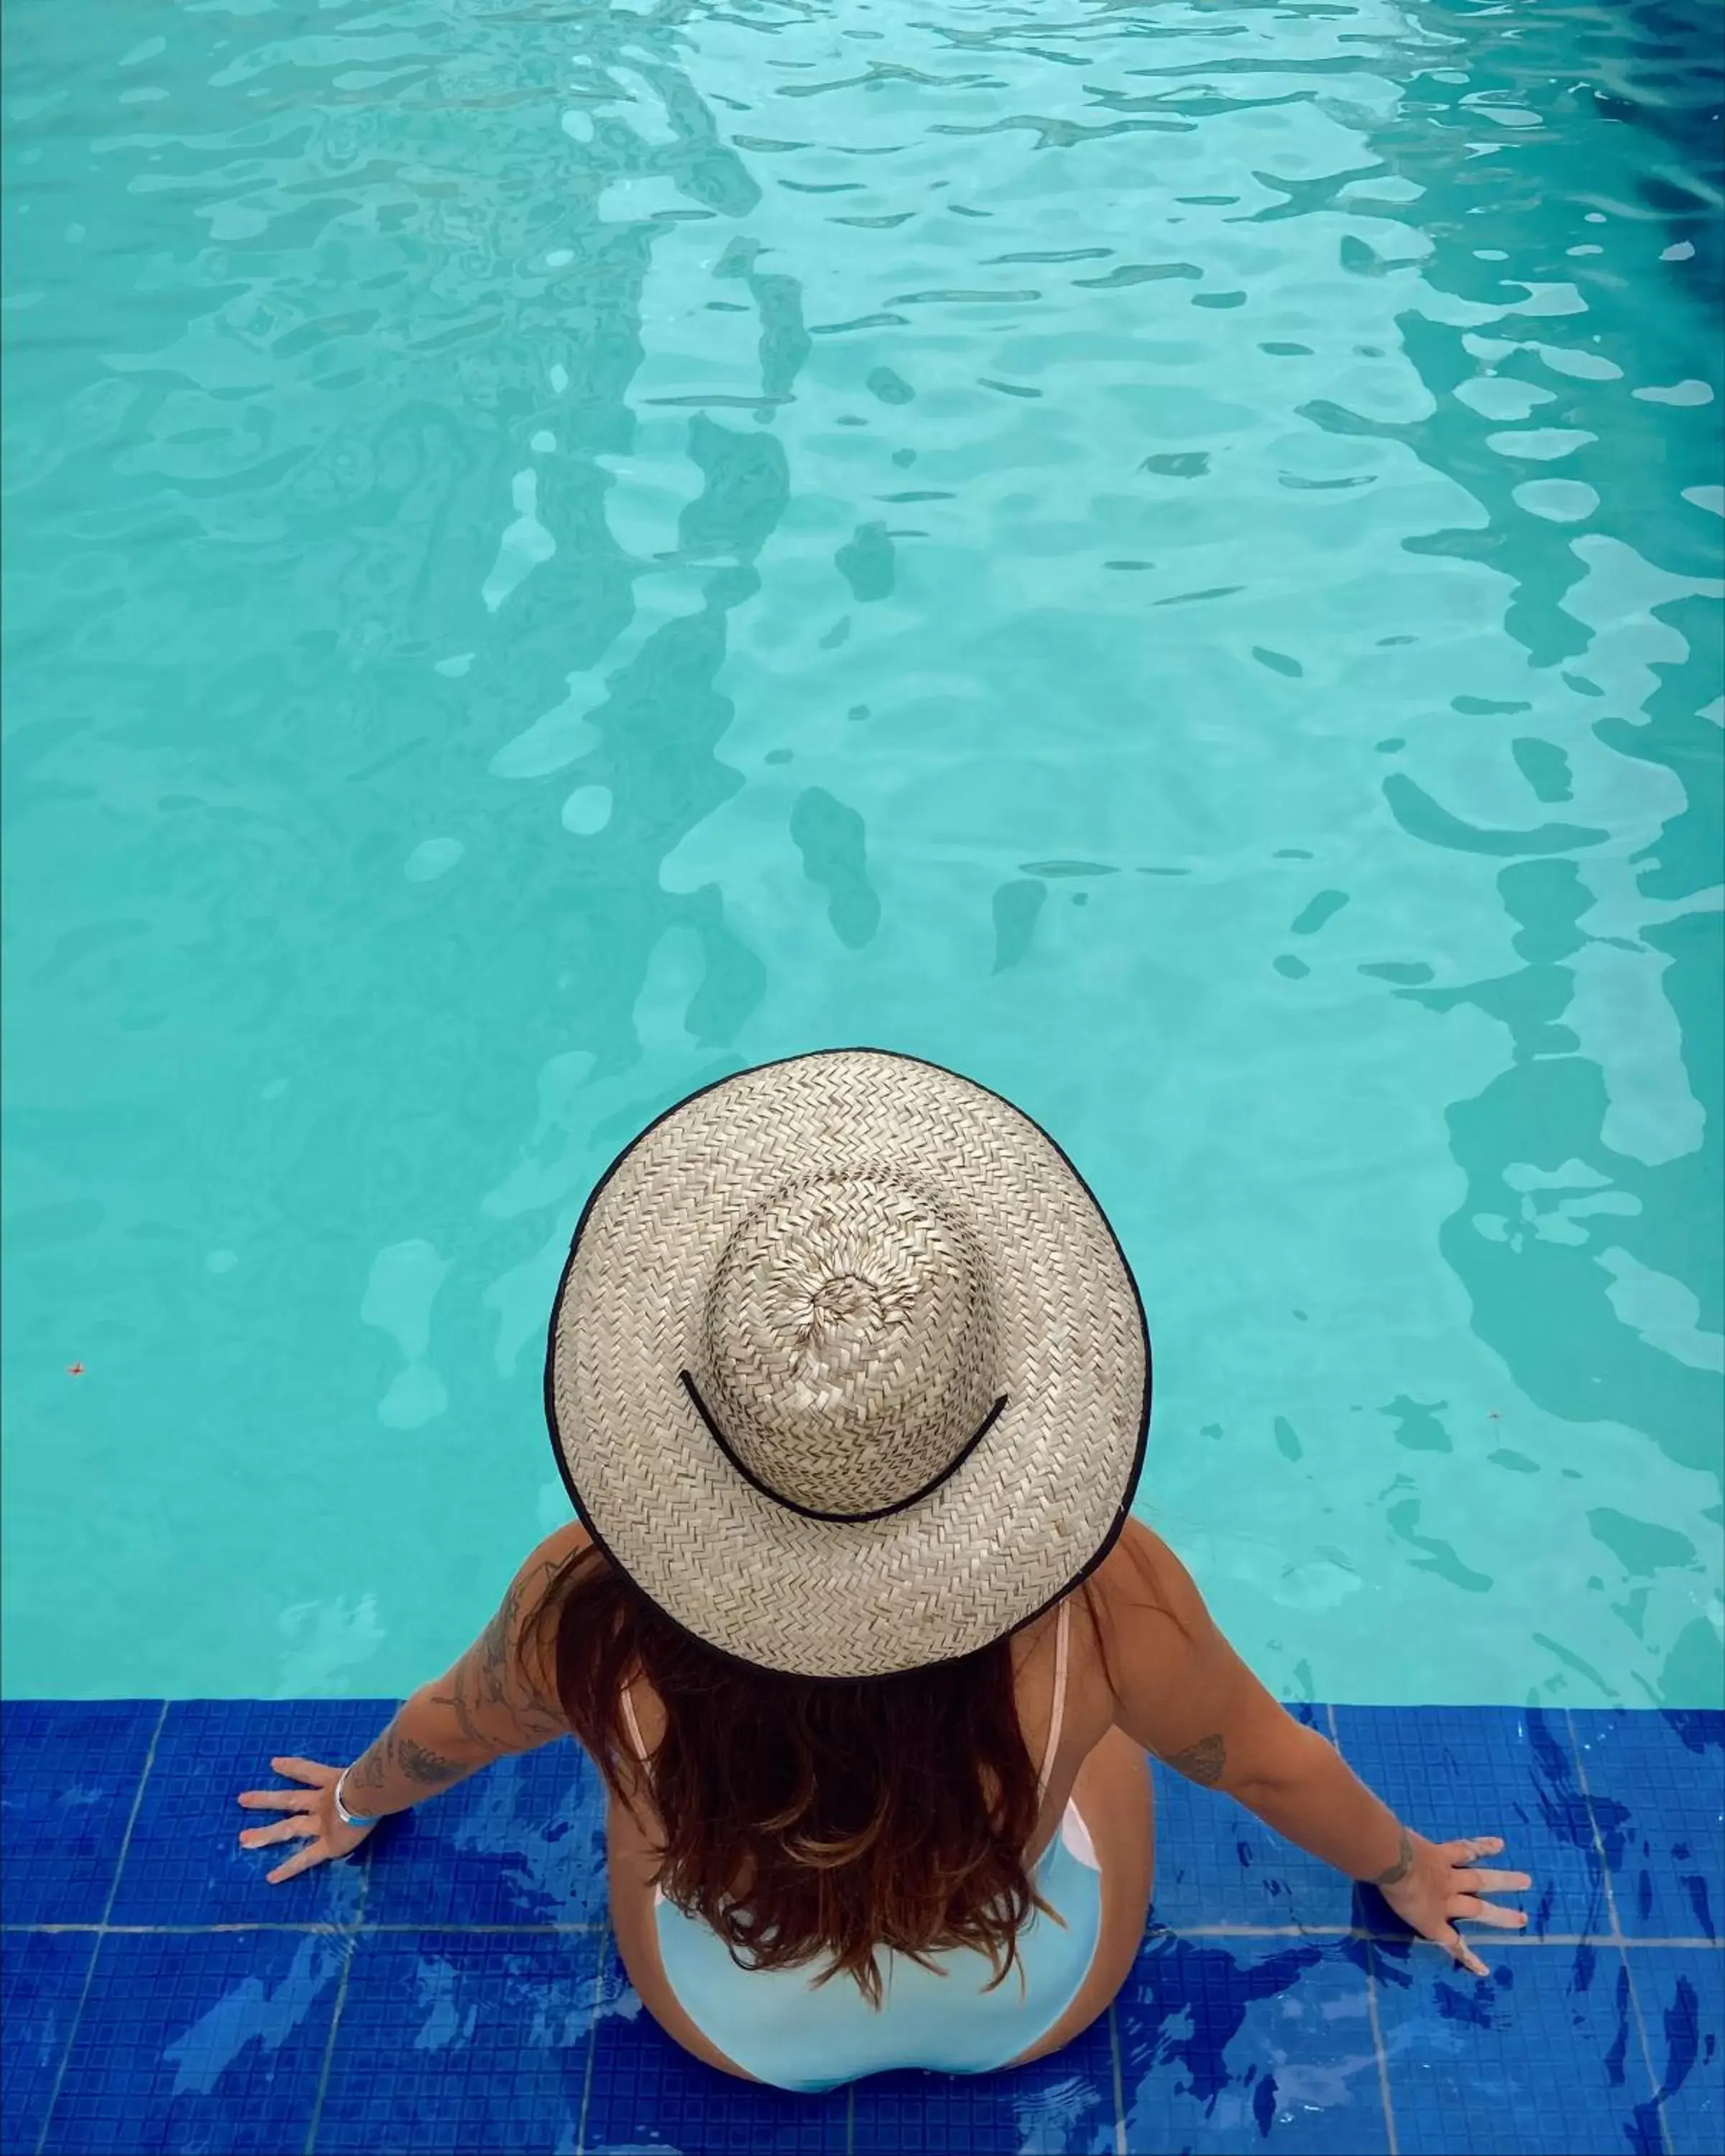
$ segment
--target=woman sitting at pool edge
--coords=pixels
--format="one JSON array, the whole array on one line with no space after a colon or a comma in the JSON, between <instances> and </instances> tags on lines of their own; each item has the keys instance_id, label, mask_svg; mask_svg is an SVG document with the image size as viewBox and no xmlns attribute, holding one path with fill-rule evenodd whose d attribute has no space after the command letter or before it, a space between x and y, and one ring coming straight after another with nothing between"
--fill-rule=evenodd
<instances>
[{"instance_id":1,"label":"woman sitting at pool edge","mask_svg":"<svg viewBox=\"0 0 1725 2156\"><path fill-rule=\"evenodd\" d=\"M1042 2057L1081 2033L1114 1999L1141 1943L1152 1889L1154 1824L1147 1751L1197 1783L1230 1793L1300 1846L1381 1891L1407 1923L1483 1976L1455 1919L1518 1928L1526 1917L1481 1897L1529 1886L1526 1873L1472 1869L1497 1837L1432 1844L1399 1822L1322 1738L1286 1712L1232 1651L1173 1553L1128 1512L1147 1432L1150 1367L1142 1311L1125 1259L1091 1193L1049 1137L1008 1103L954 1074L896 1055L839 1050L747 1070L679 1104L624 1152L582 1216L552 1319L545 1396L554 1445L579 1517L532 1553L480 1639L345 1770L286 1757L271 1764L304 1785L239 1798L287 1816L240 1834L248 1847L301 1840L272 1881L352 1851L375 1825L498 1758L574 1732L605 1779L612 1924L628 1975L660 2027L696 2057L737 2076L813 2092L895 2066L982 2072Z\"/></svg>"}]
</instances>

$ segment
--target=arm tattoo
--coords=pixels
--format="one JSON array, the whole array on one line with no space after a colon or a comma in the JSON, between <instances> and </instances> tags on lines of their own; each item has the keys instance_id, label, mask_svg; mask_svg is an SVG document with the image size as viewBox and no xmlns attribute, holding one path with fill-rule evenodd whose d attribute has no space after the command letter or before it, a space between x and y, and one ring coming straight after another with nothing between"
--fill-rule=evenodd
<instances>
[{"instance_id":1,"label":"arm tattoo","mask_svg":"<svg viewBox=\"0 0 1725 2156\"><path fill-rule=\"evenodd\" d=\"M406 1779L427 1787L444 1785L459 1779L470 1770L461 1763L449 1759L412 1739L398 1734L391 1740L397 1765Z\"/></svg>"},{"instance_id":2,"label":"arm tattoo","mask_svg":"<svg viewBox=\"0 0 1725 2156\"><path fill-rule=\"evenodd\" d=\"M455 1666L449 1690L433 1696L436 1703L449 1707L465 1739L486 1752L527 1748L567 1732L567 1723L554 1699L548 1699L527 1671L521 1652L526 1595L521 1581L516 1581L478 1640ZM543 1562L535 1585L542 1594L558 1568L549 1560Z\"/></svg>"},{"instance_id":3,"label":"arm tattoo","mask_svg":"<svg viewBox=\"0 0 1725 2156\"><path fill-rule=\"evenodd\" d=\"M469 1765L449 1760L429 1748L400 1733L393 1723L347 1772L350 1789L377 1789L384 1786L393 1771L426 1788L445 1786L470 1772Z\"/></svg>"},{"instance_id":4,"label":"arm tattoo","mask_svg":"<svg viewBox=\"0 0 1725 2156\"><path fill-rule=\"evenodd\" d=\"M460 1779L488 1758L526 1750L567 1733L568 1726L554 1698L547 1698L524 1665L520 1649L525 1590L519 1579L511 1585L501 1607L452 1671L448 1689L425 1695L432 1705L449 1711L464 1742L479 1758L456 1760L405 1734L398 1727L399 1717L347 1769L347 1785L353 1792L381 1790L393 1774L429 1791ZM534 1584L541 1594L558 1568L546 1560Z\"/></svg>"},{"instance_id":5,"label":"arm tattoo","mask_svg":"<svg viewBox=\"0 0 1725 2156\"><path fill-rule=\"evenodd\" d=\"M1166 1764L1202 1787L1215 1787L1226 1768L1225 1745L1222 1736L1219 1733L1205 1737L1194 1744L1168 1758Z\"/></svg>"},{"instance_id":6,"label":"arm tattoo","mask_svg":"<svg viewBox=\"0 0 1725 2156\"><path fill-rule=\"evenodd\" d=\"M1398 1885L1407 1876L1414 1864L1414 1851L1408 1830L1404 1827L1399 1827L1399 1839L1396 1861L1383 1872L1370 1878L1367 1882L1380 1888Z\"/></svg>"}]
</instances>

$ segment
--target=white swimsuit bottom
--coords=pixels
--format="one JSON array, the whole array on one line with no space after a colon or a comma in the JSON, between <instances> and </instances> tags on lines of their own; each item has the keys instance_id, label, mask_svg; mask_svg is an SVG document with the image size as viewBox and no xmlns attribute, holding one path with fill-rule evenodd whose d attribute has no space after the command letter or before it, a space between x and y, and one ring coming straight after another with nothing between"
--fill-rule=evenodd
<instances>
[{"instance_id":1,"label":"white swimsuit bottom","mask_svg":"<svg viewBox=\"0 0 1725 2156\"><path fill-rule=\"evenodd\" d=\"M804 1969L752 1970L741 1968L709 1925L678 1910L655 1888L655 1918L665 1975L680 2005L712 2045L745 2072L784 2090L818 2093L874 2073L905 2067L970 2074L997 2070L1030 2047L1056 2023L1075 1999L1093 1963L1101 1924L1100 1871L1088 1831L1075 1804L1069 1802L1060 1828L1034 1869L1034 1884L1058 1917L1034 1909L1018 1934L1018 1962L1003 1983L988 1990L993 1972L985 1953L963 1947L934 1953L930 1969L896 1952L881 1953L882 2005L872 2008L851 1978L839 1975L816 1987Z\"/></svg>"}]
</instances>

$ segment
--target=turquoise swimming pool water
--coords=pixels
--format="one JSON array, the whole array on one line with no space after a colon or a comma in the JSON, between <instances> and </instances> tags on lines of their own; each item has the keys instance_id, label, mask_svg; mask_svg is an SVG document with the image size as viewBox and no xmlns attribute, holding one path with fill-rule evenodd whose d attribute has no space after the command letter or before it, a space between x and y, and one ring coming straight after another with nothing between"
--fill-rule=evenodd
<instances>
[{"instance_id":1,"label":"turquoise swimming pool water","mask_svg":"<svg viewBox=\"0 0 1725 2156\"><path fill-rule=\"evenodd\" d=\"M411 1686L465 1643L531 1540L565 1515L537 1403L542 1326L590 1181L634 1129L680 1093L739 1065L832 1042L891 1045L966 1069L1048 1123L1093 1180L1139 1272L1158 1354L1144 1512L1188 1558L1240 1646L1284 1693L1348 1700L1702 1703L1717 1696L1721 1597L1721 464L1716 20L1694 4L1147 4L1147 0L619 6L14 1L5 13L6 1687L37 1694L378 1694Z\"/></svg>"}]
</instances>

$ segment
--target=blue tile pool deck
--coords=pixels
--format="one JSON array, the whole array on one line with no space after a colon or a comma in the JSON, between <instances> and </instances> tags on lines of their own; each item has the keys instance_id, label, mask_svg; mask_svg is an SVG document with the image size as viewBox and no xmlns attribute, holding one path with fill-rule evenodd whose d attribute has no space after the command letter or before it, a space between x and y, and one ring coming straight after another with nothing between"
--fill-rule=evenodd
<instances>
[{"instance_id":1,"label":"blue tile pool deck","mask_svg":"<svg viewBox=\"0 0 1725 2156\"><path fill-rule=\"evenodd\" d=\"M814 2099L746 2087L691 2061L657 2030L624 1978L605 1920L599 1790L586 1760L568 1743L501 1764L377 1835L357 1860L274 1890L261 1877L269 1859L238 1851L233 1794L281 1746L346 1757L376 1730L389 1702L7 1702L0 1708L3 1943L3 2156L125 2151L482 2151L1092 2152L1528 2152L1533 2156L1686 2156L1725 2144L1725 1714L1673 1711L1301 1708L1423 1831L1502 1830L1511 1861L1535 1873L1527 1936L1479 1935L1492 1975L1480 1984L1404 1933L1381 1902L1279 1840L1232 1803L1158 1775L1158 1894L1137 1965L1110 2014L1063 2052L1015 2072L971 2078L891 2073Z\"/></svg>"}]
</instances>

